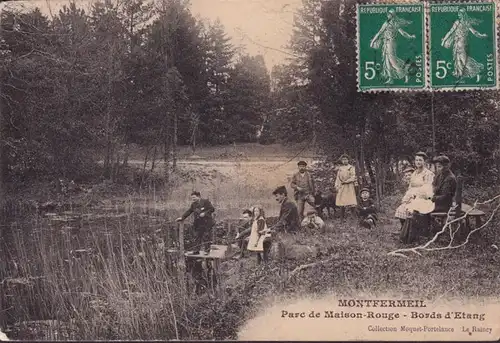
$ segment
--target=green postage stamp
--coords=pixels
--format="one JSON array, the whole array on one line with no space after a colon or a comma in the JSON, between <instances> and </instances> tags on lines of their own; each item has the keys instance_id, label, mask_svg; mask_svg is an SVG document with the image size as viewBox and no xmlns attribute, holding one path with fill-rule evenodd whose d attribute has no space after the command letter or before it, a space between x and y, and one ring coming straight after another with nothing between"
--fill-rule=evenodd
<instances>
[{"instance_id":1,"label":"green postage stamp","mask_svg":"<svg viewBox=\"0 0 500 343\"><path fill-rule=\"evenodd\" d=\"M491 2L483 3L468 2L464 3L430 3L429 24L430 88L438 90L493 89L498 88L497 53L496 8L496 4Z\"/></svg>"},{"instance_id":2,"label":"green postage stamp","mask_svg":"<svg viewBox=\"0 0 500 343\"><path fill-rule=\"evenodd\" d=\"M357 13L358 91L387 91L420 90L426 88L426 47L425 12L423 3L407 4L357 4Z\"/></svg>"}]
</instances>

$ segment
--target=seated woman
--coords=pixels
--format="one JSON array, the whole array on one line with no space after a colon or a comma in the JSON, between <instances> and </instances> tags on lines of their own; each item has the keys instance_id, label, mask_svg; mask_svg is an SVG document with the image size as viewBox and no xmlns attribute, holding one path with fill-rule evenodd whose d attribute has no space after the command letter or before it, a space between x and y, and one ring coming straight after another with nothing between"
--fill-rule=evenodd
<instances>
[{"instance_id":1,"label":"seated woman","mask_svg":"<svg viewBox=\"0 0 500 343\"><path fill-rule=\"evenodd\" d=\"M264 211L261 206L255 206L253 209L253 219L247 250L257 252L257 261L259 265L262 261L267 262L272 243L271 239L271 235L266 223Z\"/></svg>"},{"instance_id":2,"label":"seated woman","mask_svg":"<svg viewBox=\"0 0 500 343\"><path fill-rule=\"evenodd\" d=\"M413 240L418 228L425 228L426 224L424 223L429 222L428 215L418 216L419 208L421 208L424 201L433 196L432 188L432 184L434 177L434 173L427 168L426 165L427 155L423 152L418 152L415 156L415 170L411 175L408 189L402 200L401 204L397 209L395 215L396 218L400 219L401 225L401 229L405 228L406 221L411 218L414 218L414 230L410 231L412 237L408 237L408 231L402 232L402 233L405 238L402 237L403 241L408 242ZM417 212L417 216L414 216L415 212Z\"/></svg>"}]
</instances>

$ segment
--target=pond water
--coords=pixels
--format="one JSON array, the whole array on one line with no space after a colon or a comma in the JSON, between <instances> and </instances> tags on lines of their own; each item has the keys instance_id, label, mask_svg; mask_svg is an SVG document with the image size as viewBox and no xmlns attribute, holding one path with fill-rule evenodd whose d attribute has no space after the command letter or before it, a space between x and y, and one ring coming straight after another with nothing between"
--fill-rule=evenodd
<instances>
[{"instance_id":1,"label":"pond water","mask_svg":"<svg viewBox=\"0 0 500 343\"><path fill-rule=\"evenodd\" d=\"M189 195L192 189L198 189L214 203L219 224L213 238L216 244L224 244L231 226L236 221L227 218L238 218L242 210L256 204L261 204L266 208L268 216L278 215L279 207L271 193L276 186L288 184L290 176L296 171L296 161L274 160L233 162L223 161L182 161L178 164L189 170L216 170L226 177L208 181L201 177L192 182L180 183L173 189L134 198L128 197L104 199L91 207L76 206L72 204L42 211L30 210L12 211L1 217L0 240L0 306L0 328L10 327L6 332L11 339L36 339L40 338L59 339L51 335L47 336L48 329L36 329L45 333L42 337L40 332L31 333L19 329L23 323L51 323L77 317L85 318L101 316L104 310L95 308L101 299L106 299L108 308L114 306L118 313L123 308L121 294L145 293L162 295L166 291L151 284L141 285L144 280L154 280L158 282L171 282L175 275L175 264L167 251L177 243L176 226L173 222L189 205ZM119 334L95 333L86 338L120 338ZM64 336L58 338L74 338L81 339L82 335ZM187 245L192 240L188 229L186 235ZM82 332L90 327L81 327ZM110 305L110 299L117 302Z\"/></svg>"}]
</instances>

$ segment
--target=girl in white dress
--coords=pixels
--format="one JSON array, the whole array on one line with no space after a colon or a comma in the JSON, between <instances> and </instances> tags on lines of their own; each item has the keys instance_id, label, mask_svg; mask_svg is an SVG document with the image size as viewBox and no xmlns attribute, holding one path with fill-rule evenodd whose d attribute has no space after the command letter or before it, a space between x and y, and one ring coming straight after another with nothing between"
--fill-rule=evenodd
<instances>
[{"instance_id":1,"label":"girl in white dress","mask_svg":"<svg viewBox=\"0 0 500 343\"><path fill-rule=\"evenodd\" d=\"M344 221L345 219L345 208L348 207L354 208L357 204L356 190L355 188L357 185L357 180L355 167L349 163L349 157L344 154L340 158L342 165L338 167L337 174L334 186L337 192L336 197L336 206L340 207L341 215L341 220Z\"/></svg>"},{"instance_id":2,"label":"girl in white dress","mask_svg":"<svg viewBox=\"0 0 500 343\"><path fill-rule=\"evenodd\" d=\"M247 250L257 252L257 261L260 265L263 259L266 263L271 245L270 239L271 235L268 228L266 223L264 211L261 206L255 206L253 209L253 220L252 224L251 231L248 243Z\"/></svg>"}]
</instances>

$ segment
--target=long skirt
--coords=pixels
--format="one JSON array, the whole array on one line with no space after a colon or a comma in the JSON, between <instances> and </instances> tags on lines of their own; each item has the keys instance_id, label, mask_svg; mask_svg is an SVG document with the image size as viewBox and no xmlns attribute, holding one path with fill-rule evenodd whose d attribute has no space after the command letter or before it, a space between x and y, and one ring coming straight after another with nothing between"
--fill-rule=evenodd
<instances>
[{"instance_id":1,"label":"long skirt","mask_svg":"<svg viewBox=\"0 0 500 343\"><path fill-rule=\"evenodd\" d=\"M430 214L421 214L417 212L413 212L412 216L407 218L404 224L400 233L400 239L402 243L406 244L410 244L417 240L419 236L428 232L430 223Z\"/></svg>"},{"instance_id":2,"label":"long skirt","mask_svg":"<svg viewBox=\"0 0 500 343\"><path fill-rule=\"evenodd\" d=\"M349 184L345 184L341 185L336 196L336 205L340 207L350 206L354 206L357 205L357 201L355 187L354 183L347 183Z\"/></svg>"}]
</instances>

